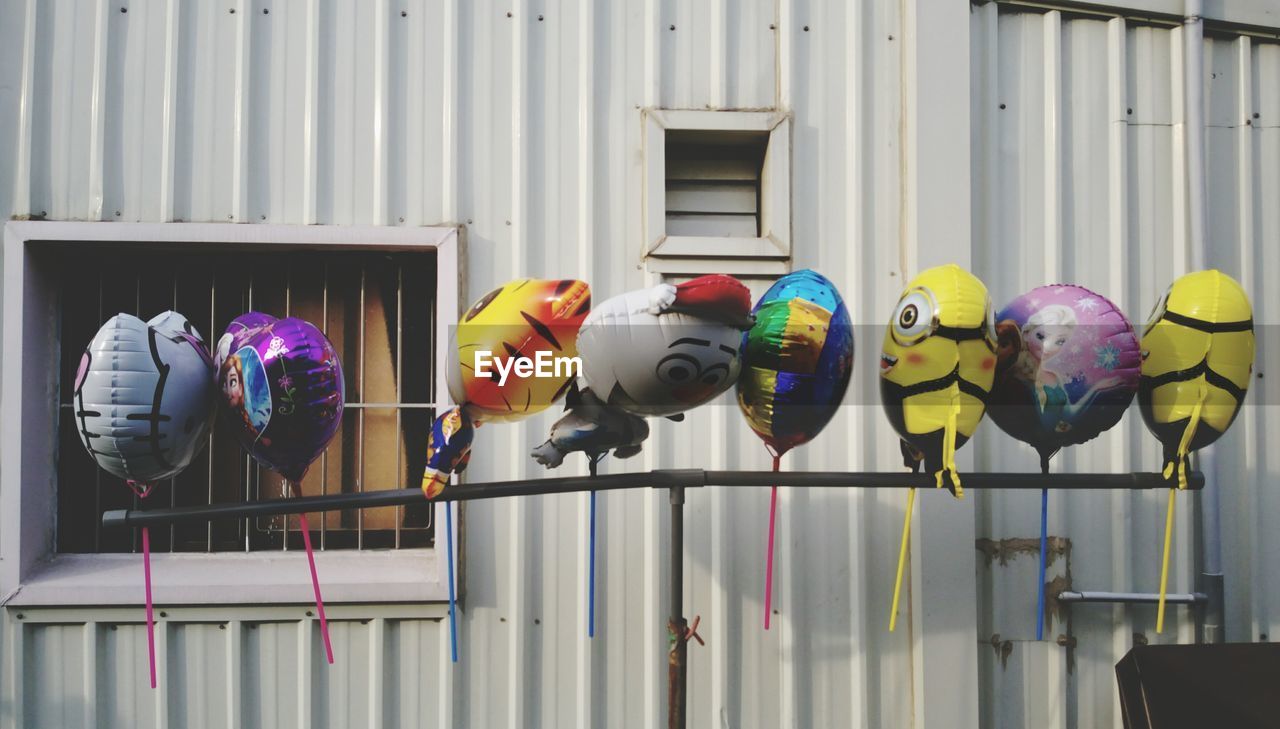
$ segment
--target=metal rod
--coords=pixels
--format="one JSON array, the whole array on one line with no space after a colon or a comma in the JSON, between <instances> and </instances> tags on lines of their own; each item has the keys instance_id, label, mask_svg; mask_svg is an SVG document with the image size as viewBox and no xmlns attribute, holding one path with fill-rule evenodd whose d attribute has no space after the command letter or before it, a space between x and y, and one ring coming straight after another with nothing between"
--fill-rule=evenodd
<instances>
[{"instance_id":1,"label":"metal rod","mask_svg":"<svg viewBox=\"0 0 1280 729\"><path fill-rule=\"evenodd\" d=\"M604 490L716 486L747 487L783 486L788 487L917 488L933 490L932 476L927 474L851 472L704 471L697 469L677 469L632 473L519 480L469 484L448 489L435 501L463 501L518 496ZM178 521L205 521L222 518L238 518L380 507L419 503L425 498L419 488L338 493L317 496L146 510L111 510L103 513L103 527L158 525ZM1137 490L1169 488L1160 474L1139 473L1119 474L1046 474L968 473L964 475L966 487L977 489L1133 489ZM1188 476L1188 489L1200 489L1204 481L1202 474L1195 471Z\"/></svg>"},{"instance_id":2,"label":"metal rod","mask_svg":"<svg viewBox=\"0 0 1280 729\"><path fill-rule=\"evenodd\" d=\"M1158 604L1160 595L1156 593L1132 593L1088 591L1063 591L1057 597L1058 601L1064 603L1144 604ZM1165 600L1166 604L1200 604L1208 602L1208 596L1204 593L1197 592L1193 593L1167 593Z\"/></svg>"},{"instance_id":3,"label":"metal rod","mask_svg":"<svg viewBox=\"0 0 1280 729\"><path fill-rule=\"evenodd\" d=\"M670 607L668 625L670 647L668 654L668 729L686 729L687 692L687 668L688 626L683 614L683 512L685 501L683 486L674 486L669 490L670 514Z\"/></svg>"}]
</instances>

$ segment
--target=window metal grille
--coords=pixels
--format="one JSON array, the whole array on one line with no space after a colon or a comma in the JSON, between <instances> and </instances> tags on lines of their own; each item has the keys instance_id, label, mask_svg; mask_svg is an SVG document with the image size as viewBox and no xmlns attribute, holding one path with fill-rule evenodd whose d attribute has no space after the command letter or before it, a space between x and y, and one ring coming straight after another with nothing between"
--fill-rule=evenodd
<instances>
[{"instance_id":1,"label":"window metal grille","mask_svg":"<svg viewBox=\"0 0 1280 729\"><path fill-rule=\"evenodd\" d=\"M347 391L343 423L327 450L312 466L301 486L305 495L408 487L418 481L425 461L426 441L435 412L435 254L430 252L326 252L286 253L232 249L218 253L154 253L122 245L103 251L61 256L59 443L56 545L59 552L95 553L140 551L139 532L103 532L99 521L104 510L157 504L178 505L236 502L290 495L282 478L252 460L219 417L204 450L180 476L159 484L141 504L120 480L98 469L77 440L71 399L75 370L84 347L105 320L120 311L146 319L170 308L184 314L212 346L233 318L251 309L280 317L299 316L321 327L335 345L343 366ZM432 510L424 499L423 505L311 515L312 535L322 549L410 548L433 545ZM301 549L302 541L296 516L172 526L151 533L153 551L214 552Z\"/></svg>"}]
</instances>

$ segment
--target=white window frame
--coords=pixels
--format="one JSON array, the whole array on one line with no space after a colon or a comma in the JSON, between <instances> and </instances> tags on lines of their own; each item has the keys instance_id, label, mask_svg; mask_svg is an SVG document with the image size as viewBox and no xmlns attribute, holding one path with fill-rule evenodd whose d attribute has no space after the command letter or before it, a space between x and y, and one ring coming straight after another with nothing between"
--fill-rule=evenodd
<instances>
[{"instance_id":1,"label":"white window frame","mask_svg":"<svg viewBox=\"0 0 1280 729\"><path fill-rule=\"evenodd\" d=\"M3 277L3 351L7 354L0 366L0 395L6 415L0 424L0 606L136 605L142 602L141 554L57 554L55 543L58 403L59 353L57 286L53 271L31 254L50 244L96 246L127 243L205 252L249 247L280 251L392 250L436 252L436 334L439 339L457 322L459 294L459 229L452 227L391 227L149 223L11 221L4 226ZM313 600L303 551L208 553L153 553L153 589L156 603L169 605L273 603L304 604ZM327 603L400 602L437 602L447 599L447 569L442 540L434 548L391 550L340 550L317 552L316 561ZM436 409L451 407L445 377L448 346L436 346ZM443 524L444 504L435 504L434 519Z\"/></svg>"},{"instance_id":2,"label":"white window frame","mask_svg":"<svg viewBox=\"0 0 1280 729\"><path fill-rule=\"evenodd\" d=\"M647 109L643 113L644 135L644 257L647 269L652 273L671 274L728 273L733 274L780 275L788 272L792 253L791 176L791 115L780 111L718 111ZM760 237L668 236L666 230L666 139L668 130L747 131L767 132L769 137L761 173Z\"/></svg>"}]
</instances>

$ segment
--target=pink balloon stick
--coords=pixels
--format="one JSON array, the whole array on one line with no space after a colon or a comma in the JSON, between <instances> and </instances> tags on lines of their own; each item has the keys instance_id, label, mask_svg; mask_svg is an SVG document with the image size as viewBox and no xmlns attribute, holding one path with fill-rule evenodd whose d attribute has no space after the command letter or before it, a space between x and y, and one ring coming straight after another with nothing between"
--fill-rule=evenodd
<instances>
[{"instance_id":1,"label":"pink balloon stick","mask_svg":"<svg viewBox=\"0 0 1280 729\"><path fill-rule=\"evenodd\" d=\"M300 515L300 524L309 565L312 584L328 664L334 664L333 654L326 616L314 558L314 554L309 533L309 523L305 513Z\"/></svg>"},{"instance_id":2,"label":"pink balloon stick","mask_svg":"<svg viewBox=\"0 0 1280 729\"><path fill-rule=\"evenodd\" d=\"M768 528L768 537L764 613L764 629L768 630L770 626L772 606L772 595L774 552L775 530L777 499L777 485L771 488L770 510ZM773 456L773 471L777 472L779 468L780 456Z\"/></svg>"},{"instance_id":3,"label":"pink balloon stick","mask_svg":"<svg viewBox=\"0 0 1280 729\"><path fill-rule=\"evenodd\" d=\"M153 689L157 687L155 642L154 633L154 621L151 578L149 527L142 527L142 538L144 565L145 598L150 676L150 684Z\"/></svg>"}]
</instances>

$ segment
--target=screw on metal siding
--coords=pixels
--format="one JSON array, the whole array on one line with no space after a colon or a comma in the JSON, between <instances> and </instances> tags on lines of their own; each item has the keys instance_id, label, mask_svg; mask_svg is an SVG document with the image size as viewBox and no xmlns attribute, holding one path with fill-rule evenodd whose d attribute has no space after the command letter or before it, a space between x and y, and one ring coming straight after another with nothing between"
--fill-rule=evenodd
<instances>
[{"instance_id":1,"label":"screw on metal siding","mask_svg":"<svg viewBox=\"0 0 1280 729\"><path fill-rule=\"evenodd\" d=\"M538 21L541 22L544 20L544 16L540 14L537 18Z\"/></svg>"},{"instance_id":2,"label":"screw on metal siding","mask_svg":"<svg viewBox=\"0 0 1280 729\"><path fill-rule=\"evenodd\" d=\"M1126 112L1128 115L1132 115L1133 113L1133 109L1128 107Z\"/></svg>"},{"instance_id":3,"label":"screw on metal siding","mask_svg":"<svg viewBox=\"0 0 1280 729\"><path fill-rule=\"evenodd\" d=\"M1252 115L1253 118L1256 119L1260 118L1260 113L1258 112L1254 112Z\"/></svg>"},{"instance_id":4,"label":"screw on metal siding","mask_svg":"<svg viewBox=\"0 0 1280 729\"><path fill-rule=\"evenodd\" d=\"M167 612L163 611L160 611L159 614L160 617L167 617Z\"/></svg>"},{"instance_id":5,"label":"screw on metal siding","mask_svg":"<svg viewBox=\"0 0 1280 729\"><path fill-rule=\"evenodd\" d=\"M269 9L265 8L264 8L262 12L264 16L269 14Z\"/></svg>"},{"instance_id":6,"label":"screw on metal siding","mask_svg":"<svg viewBox=\"0 0 1280 729\"><path fill-rule=\"evenodd\" d=\"M673 24L672 23L669 27L669 30L673 31L676 30L676 26Z\"/></svg>"},{"instance_id":7,"label":"screw on metal siding","mask_svg":"<svg viewBox=\"0 0 1280 729\"><path fill-rule=\"evenodd\" d=\"M803 31L805 32L809 32L810 28L807 24L803 27Z\"/></svg>"},{"instance_id":8,"label":"screw on metal siding","mask_svg":"<svg viewBox=\"0 0 1280 729\"><path fill-rule=\"evenodd\" d=\"M236 11L235 8L230 8L229 11L230 14L235 14Z\"/></svg>"},{"instance_id":9,"label":"screw on metal siding","mask_svg":"<svg viewBox=\"0 0 1280 729\"><path fill-rule=\"evenodd\" d=\"M776 30L776 25L775 23L771 23L769 26L769 29L772 30Z\"/></svg>"},{"instance_id":10,"label":"screw on metal siding","mask_svg":"<svg viewBox=\"0 0 1280 729\"><path fill-rule=\"evenodd\" d=\"M1007 108L1005 103L1001 103L1000 105L999 103L999 109L1003 110Z\"/></svg>"},{"instance_id":11,"label":"screw on metal siding","mask_svg":"<svg viewBox=\"0 0 1280 729\"><path fill-rule=\"evenodd\" d=\"M121 13L124 14L128 12L128 11L127 7L121 7L120 10Z\"/></svg>"},{"instance_id":12,"label":"screw on metal siding","mask_svg":"<svg viewBox=\"0 0 1280 729\"><path fill-rule=\"evenodd\" d=\"M307 610L305 614L309 617L313 617L313 611L309 610Z\"/></svg>"},{"instance_id":13,"label":"screw on metal siding","mask_svg":"<svg viewBox=\"0 0 1280 729\"><path fill-rule=\"evenodd\" d=\"M509 11L506 13L506 17L510 18L513 17L513 13Z\"/></svg>"},{"instance_id":14,"label":"screw on metal siding","mask_svg":"<svg viewBox=\"0 0 1280 729\"><path fill-rule=\"evenodd\" d=\"M400 13L400 15L403 19L403 17L407 17L407 11L403 10Z\"/></svg>"}]
</instances>

